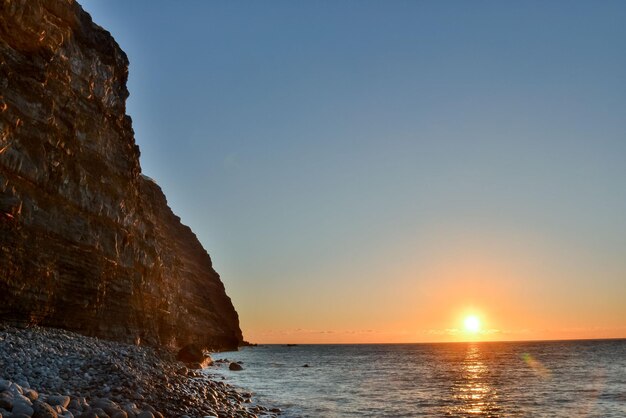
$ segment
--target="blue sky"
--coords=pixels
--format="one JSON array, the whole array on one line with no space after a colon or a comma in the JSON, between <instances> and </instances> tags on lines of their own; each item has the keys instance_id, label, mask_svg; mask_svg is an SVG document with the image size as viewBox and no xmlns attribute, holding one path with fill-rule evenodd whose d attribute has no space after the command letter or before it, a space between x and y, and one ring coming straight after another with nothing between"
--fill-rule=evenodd
<instances>
[{"instance_id":1,"label":"blue sky","mask_svg":"<svg viewBox=\"0 0 626 418\"><path fill-rule=\"evenodd\" d=\"M210 254L240 314L245 335L265 341L320 339L318 332L331 330L336 341L367 328L385 334L380 341L422 340L467 306L497 318L516 317L490 305L484 297L493 289L515 292L512 304L552 318L524 324L520 320L502 321L496 326L521 337L600 335L626 335L624 299L626 292L626 2L512 1L279 1L261 2L88 0L80 2L97 23L109 30L130 58L129 106L144 171L161 185L173 210L194 230ZM454 296L449 317L425 303L424 294L436 301L454 291L439 287L441 267L479 258L483 267L495 260L509 260L484 282L458 272L458 288L471 289Z\"/></svg>"}]
</instances>

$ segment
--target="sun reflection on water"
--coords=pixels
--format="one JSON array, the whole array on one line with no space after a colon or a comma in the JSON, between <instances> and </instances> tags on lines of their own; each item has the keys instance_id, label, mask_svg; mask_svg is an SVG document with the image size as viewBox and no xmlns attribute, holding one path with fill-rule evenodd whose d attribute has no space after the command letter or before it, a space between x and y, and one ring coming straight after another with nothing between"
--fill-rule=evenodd
<instances>
[{"instance_id":1,"label":"sun reflection on water","mask_svg":"<svg viewBox=\"0 0 626 418\"><path fill-rule=\"evenodd\" d=\"M495 414L499 411L498 402L498 394L495 388L490 382L490 375L488 367L483 360L479 344L469 344L455 380L452 387L456 405L449 407L448 414L453 415L490 415Z\"/></svg>"}]
</instances>

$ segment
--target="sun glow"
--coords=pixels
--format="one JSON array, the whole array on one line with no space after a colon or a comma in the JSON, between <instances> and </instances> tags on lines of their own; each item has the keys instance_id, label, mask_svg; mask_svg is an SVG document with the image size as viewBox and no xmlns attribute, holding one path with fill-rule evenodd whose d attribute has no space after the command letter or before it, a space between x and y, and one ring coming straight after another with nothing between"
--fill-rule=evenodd
<instances>
[{"instance_id":1,"label":"sun glow","mask_svg":"<svg viewBox=\"0 0 626 418\"><path fill-rule=\"evenodd\" d=\"M471 315L467 316L464 320L464 327L466 331L471 333L475 333L479 332L481 328L481 324L479 319L477 316Z\"/></svg>"}]
</instances>

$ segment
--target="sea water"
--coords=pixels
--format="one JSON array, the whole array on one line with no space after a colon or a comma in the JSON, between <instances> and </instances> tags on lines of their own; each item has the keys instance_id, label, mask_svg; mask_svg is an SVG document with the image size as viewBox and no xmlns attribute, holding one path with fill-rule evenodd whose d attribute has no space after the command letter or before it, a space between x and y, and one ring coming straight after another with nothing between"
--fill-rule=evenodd
<instances>
[{"instance_id":1,"label":"sea water","mask_svg":"<svg viewBox=\"0 0 626 418\"><path fill-rule=\"evenodd\" d=\"M244 371L228 371L228 364L209 370L229 383L252 392L260 404L282 408L285 417L351 417L362 416L385 417L440 416L499 416L626 417L626 340L597 340L591 341L417 344L369 345L300 345L296 346L268 345L244 348L237 352L216 353L213 358L243 362Z\"/></svg>"}]
</instances>

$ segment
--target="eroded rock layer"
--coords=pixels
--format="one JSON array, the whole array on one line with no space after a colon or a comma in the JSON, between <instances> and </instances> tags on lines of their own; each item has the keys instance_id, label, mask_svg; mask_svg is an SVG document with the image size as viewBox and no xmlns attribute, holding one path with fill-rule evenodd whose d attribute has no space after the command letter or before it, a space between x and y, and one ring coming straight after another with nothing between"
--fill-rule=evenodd
<instances>
[{"instance_id":1,"label":"eroded rock layer","mask_svg":"<svg viewBox=\"0 0 626 418\"><path fill-rule=\"evenodd\" d=\"M234 347L242 341L237 314L207 254L191 230L172 213L160 188L141 173L138 148L135 144L130 117L126 115L128 60L110 34L92 22L91 17L73 0L0 0L0 318L18 323L60 327L91 335L132 342L140 340L152 344L180 346L193 342L218 348Z\"/></svg>"}]
</instances>

